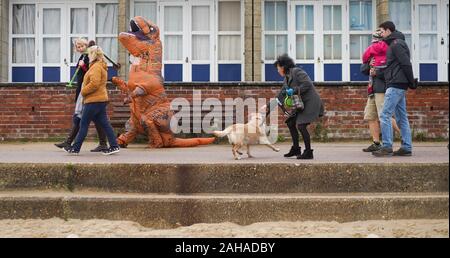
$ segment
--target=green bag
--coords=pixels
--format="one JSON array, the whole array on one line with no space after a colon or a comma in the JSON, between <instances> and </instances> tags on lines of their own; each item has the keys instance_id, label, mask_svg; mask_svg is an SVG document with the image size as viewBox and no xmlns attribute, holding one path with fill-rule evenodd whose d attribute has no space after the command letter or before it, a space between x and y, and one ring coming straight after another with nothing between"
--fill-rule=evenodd
<instances>
[{"instance_id":1,"label":"green bag","mask_svg":"<svg viewBox=\"0 0 450 258\"><path fill-rule=\"evenodd\" d=\"M286 96L285 101L284 99L284 104L285 106L290 108L293 107L293 101L291 97L290 96Z\"/></svg>"}]
</instances>

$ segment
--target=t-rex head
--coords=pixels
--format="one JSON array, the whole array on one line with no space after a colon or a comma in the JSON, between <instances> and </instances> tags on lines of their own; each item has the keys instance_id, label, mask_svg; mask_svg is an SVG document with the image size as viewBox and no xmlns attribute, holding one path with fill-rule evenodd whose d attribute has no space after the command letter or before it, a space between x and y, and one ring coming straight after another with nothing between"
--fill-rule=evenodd
<instances>
[{"instance_id":1,"label":"t-rex head","mask_svg":"<svg viewBox=\"0 0 450 258\"><path fill-rule=\"evenodd\" d=\"M130 24L130 32L121 32L119 35L119 40L124 47L134 56L146 59L155 59L161 61L162 52L162 48L160 40L160 32L159 28L155 24L148 20L140 16L138 16L131 19Z\"/></svg>"}]
</instances>

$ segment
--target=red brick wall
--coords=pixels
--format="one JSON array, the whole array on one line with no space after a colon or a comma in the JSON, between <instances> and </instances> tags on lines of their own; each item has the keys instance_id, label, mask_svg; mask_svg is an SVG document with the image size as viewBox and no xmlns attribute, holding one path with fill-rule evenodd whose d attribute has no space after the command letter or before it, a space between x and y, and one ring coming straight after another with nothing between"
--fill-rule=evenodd
<instances>
[{"instance_id":1,"label":"red brick wall","mask_svg":"<svg viewBox=\"0 0 450 258\"><path fill-rule=\"evenodd\" d=\"M74 90L65 88L62 84L0 84L0 140L61 138L66 136L71 125L71 119L74 108ZM369 137L368 126L363 120L363 112L366 101L366 90L363 84L348 83L322 84L317 83L316 86L324 102L326 111L325 116L311 126L311 132L314 137L326 140L351 139L364 139ZM418 90L408 92L407 107L411 125L415 137L438 138L448 139L449 115L449 90L448 83L423 84ZM265 97L269 98L275 96L280 86L279 84L261 83L220 84L214 83L209 84L177 83L166 85L167 92L170 98L183 97L192 99L192 90L201 90L203 100L210 97L222 99L229 98ZM123 128L123 123L129 115L127 107L121 104L124 96L111 85L109 93L112 103L109 107L110 116L115 128L119 130ZM283 123L283 119L280 114L279 124L281 135L288 136L288 132Z\"/></svg>"}]
</instances>

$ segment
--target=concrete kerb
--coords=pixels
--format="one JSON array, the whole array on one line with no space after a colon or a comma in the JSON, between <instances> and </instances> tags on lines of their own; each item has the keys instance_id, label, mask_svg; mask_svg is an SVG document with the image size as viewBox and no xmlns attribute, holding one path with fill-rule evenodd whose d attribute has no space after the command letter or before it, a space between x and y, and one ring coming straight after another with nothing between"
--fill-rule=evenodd
<instances>
[{"instance_id":1,"label":"concrete kerb","mask_svg":"<svg viewBox=\"0 0 450 258\"><path fill-rule=\"evenodd\" d=\"M391 192L449 192L449 163L433 164L398 164L271 164L4 164L0 164L0 191L27 189L43 189L76 191L81 190L89 190L113 192L150 193L171 193L182 194L205 193L312 193Z\"/></svg>"},{"instance_id":2,"label":"concrete kerb","mask_svg":"<svg viewBox=\"0 0 450 258\"><path fill-rule=\"evenodd\" d=\"M170 197L153 195L111 197L88 195L41 197L23 197L19 196L12 198L0 196L0 219L45 219L56 217L67 219L91 219L124 220L135 221L146 227L161 228L171 228L179 226L187 226L199 223L213 223L230 222L242 225L246 225L258 222L277 221L308 221L312 220L344 222L366 220L423 219L439 219L448 218L448 195L424 196L411 195L405 196L374 195L368 196L310 196L260 196L256 197L248 196L206 196L202 197L192 196L174 196Z\"/></svg>"}]
</instances>

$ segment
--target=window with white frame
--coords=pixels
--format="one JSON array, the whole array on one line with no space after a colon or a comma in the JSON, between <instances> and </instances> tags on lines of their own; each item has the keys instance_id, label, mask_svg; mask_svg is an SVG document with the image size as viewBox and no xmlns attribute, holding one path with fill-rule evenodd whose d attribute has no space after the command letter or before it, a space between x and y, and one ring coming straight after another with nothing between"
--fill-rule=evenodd
<instances>
[{"instance_id":1,"label":"window with white frame","mask_svg":"<svg viewBox=\"0 0 450 258\"><path fill-rule=\"evenodd\" d=\"M184 80L199 81L240 81L242 77L243 50L242 1L238 0L217 0L212 3L201 0L173 1L156 1L136 0L131 2L132 6L131 13L132 17L140 15L153 21L161 26L161 39L164 45L164 71L165 79L169 81L180 81Z\"/></svg>"},{"instance_id":2,"label":"window with white frame","mask_svg":"<svg viewBox=\"0 0 450 258\"><path fill-rule=\"evenodd\" d=\"M288 28L287 1L264 1L264 47L265 51L264 55L266 60L274 60L280 55L288 52Z\"/></svg>"},{"instance_id":3,"label":"window with white frame","mask_svg":"<svg viewBox=\"0 0 450 258\"><path fill-rule=\"evenodd\" d=\"M101 46L106 55L113 60L117 60L118 54L118 42L117 38L118 30L118 20L119 16L118 11L118 4L106 3L97 3L96 6L96 41L97 45Z\"/></svg>"},{"instance_id":4,"label":"window with white frame","mask_svg":"<svg viewBox=\"0 0 450 258\"><path fill-rule=\"evenodd\" d=\"M374 28L373 21L374 14L373 1L371 0L349 0L349 22L350 44L350 81L360 81L367 80L366 76L363 76L360 72L359 66L361 63L361 59L362 55L365 50L371 43L371 35Z\"/></svg>"},{"instance_id":5,"label":"window with white frame","mask_svg":"<svg viewBox=\"0 0 450 258\"><path fill-rule=\"evenodd\" d=\"M396 30L400 31L404 34L406 42L411 52L411 57L413 64L414 73L417 74L419 68L414 64L415 60L415 53L413 43L414 45L412 34L413 27L412 24L413 20L412 19L412 5L413 5L411 0L390 0L389 3L389 16L391 21L395 24Z\"/></svg>"},{"instance_id":6,"label":"window with white frame","mask_svg":"<svg viewBox=\"0 0 450 258\"><path fill-rule=\"evenodd\" d=\"M342 6L338 5L325 5L323 8L323 20L324 42L324 60L341 60L342 58Z\"/></svg>"},{"instance_id":7,"label":"window with white frame","mask_svg":"<svg viewBox=\"0 0 450 258\"><path fill-rule=\"evenodd\" d=\"M210 51L206 51L210 49L210 13L210 6L192 6L192 32L191 30L192 37L192 61L204 61L208 62L210 59Z\"/></svg>"},{"instance_id":8,"label":"window with white frame","mask_svg":"<svg viewBox=\"0 0 450 258\"><path fill-rule=\"evenodd\" d=\"M346 47L348 43L347 8L347 1L342 0L340 1L264 1L263 15L264 19L263 28L263 53L262 57L264 61L263 69L265 81L277 81L282 80L273 65L273 63L280 54L288 53L291 57L295 59L296 64L306 71L313 80L340 81L344 78L348 79L348 52Z\"/></svg>"},{"instance_id":9,"label":"window with white frame","mask_svg":"<svg viewBox=\"0 0 450 258\"><path fill-rule=\"evenodd\" d=\"M373 27L372 16L373 18L372 7L372 0L350 0L350 13L349 17L350 35L350 58L353 60L360 60L361 56L365 49L370 44Z\"/></svg>"},{"instance_id":10,"label":"window with white frame","mask_svg":"<svg viewBox=\"0 0 450 258\"><path fill-rule=\"evenodd\" d=\"M145 18L146 19L148 19L156 24L158 23L157 18L158 18L157 11L157 1L136 0L132 2L131 17L132 18L137 16L141 16Z\"/></svg>"},{"instance_id":11,"label":"window with white frame","mask_svg":"<svg viewBox=\"0 0 450 258\"><path fill-rule=\"evenodd\" d=\"M447 55L447 66L449 62L449 55L450 52L449 47L449 5L448 1L445 5L446 15L446 25L444 26L444 30L446 33L447 45L446 49ZM448 75L448 71L447 69L447 73Z\"/></svg>"},{"instance_id":12,"label":"window with white frame","mask_svg":"<svg viewBox=\"0 0 450 258\"><path fill-rule=\"evenodd\" d=\"M347 80L348 76L348 60L349 60L347 48L348 40L347 14L346 1L332 1L328 2L324 2L322 10L323 12L322 16L323 40L322 48L323 56L323 66L322 77L324 81L338 81Z\"/></svg>"},{"instance_id":13,"label":"window with white frame","mask_svg":"<svg viewBox=\"0 0 450 258\"><path fill-rule=\"evenodd\" d=\"M75 40L79 38L83 38L88 39L89 37L89 8L83 7L77 7L75 8L70 8L70 27L69 36L71 40L71 45L70 49L71 53L71 63L75 65L79 58L81 54L74 50L74 46Z\"/></svg>"},{"instance_id":14,"label":"window with white frame","mask_svg":"<svg viewBox=\"0 0 450 258\"><path fill-rule=\"evenodd\" d=\"M37 61L36 56L36 49L37 45L36 38L37 33L36 12L37 12L35 4L12 4L10 12L11 17L10 22L10 56L9 60L10 66L10 80L14 82L34 82L36 79L36 65Z\"/></svg>"},{"instance_id":15,"label":"window with white frame","mask_svg":"<svg viewBox=\"0 0 450 258\"><path fill-rule=\"evenodd\" d=\"M15 65L19 64L22 65L35 65L35 40L36 30L35 26L36 24L35 20L36 16L36 8L34 4L13 4L12 7L12 35L11 33L12 41L12 64Z\"/></svg>"},{"instance_id":16,"label":"window with white frame","mask_svg":"<svg viewBox=\"0 0 450 258\"><path fill-rule=\"evenodd\" d=\"M239 1L219 1L218 26L218 61L220 62L224 61L241 62L241 6Z\"/></svg>"},{"instance_id":17,"label":"window with white frame","mask_svg":"<svg viewBox=\"0 0 450 258\"><path fill-rule=\"evenodd\" d=\"M317 69L316 62L316 56L318 60L319 50L316 46L318 41L320 40L317 33L318 28L317 19L315 18L319 8L317 4L311 2L295 1L288 8L292 11L288 21L294 23L290 26L290 29L294 29L294 33L289 33L289 35L294 35L294 37L288 37L290 54L295 59L295 63L303 69L305 70L312 80L314 80ZM273 69L269 65L266 66L266 70Z\"/></svg>"},{"instance_id":18,"label":"window with white frame","mask_svg":"<svg viewBox=\"0 0 450 258\"><path fill-rule=\"evenodd\" d=\"M164 45L164 56L166 61L179 61L183 60L183 12L183 6L165 6L164 9Z\"/></svg>"},{"instance_id":19,"label":"window with white frame","mask_svg":"<svg viewBox=\"0 0 450 258\"><path fill-rule=\"evenodd\" d=\"M414 75L423 81L444 81L448 80L448 62L445 56L449 46L445 47L445 38L449 39L445 32L445 22L448 29L448 18L446 19L445 15L448 10L448 0L418 0L414 1L408 0L391 0L389 3L389 10L390 18L396 26L396 29L400 31L404 34L411 53L412 64L414 69Z\"/></svg>"},{"instance_id":20,"label":"window with white frame","mask_svg":"<svg viewBox=\"0 0 450 258\"><path fill-rule=\"evenodd\" d=\"M314 59L314 5L297 5L295 8L295 19L296 41L296 60L309 60Z\"/></svg>"},{"instance_id":21,"label":"window with white frame","mask_svg":"<svg viewBox=\"0 0 450 258\"><path fill-rule=\"evenodd\" d=\"M137 0L135 1L134 2L134 8L133 17L140 16L141 16L155 23L157 23L157 2L155 1L151 1Z\"/></svg>"},{"instance_id":22,"label":"window with white frame","mask_svg":"<svg viewBox=\"0 0 450 258\"><path fill-rule=\"evenodd\" d=\"M217 53L218 81L241 81L243 77L242 74L242 22L241 15L242 13L240 1L218 1L218 13L217 36Z\"/></svg>"},{"instance_id":23,"label":"window with white frame","mask_svg":"<svg viewBox=\"0 0 450 258\"><path fill-rule=\"evenodd\" d=\"M438 48L437 37L438 33L437 14L437 5L433 4L424 4L419 6L419 60L433 61L437 61L438 57Z\"/></svg>"},{"instance_id":24,"label":"window with white frame","mask_svg":"<svg viewBox=\"0 0 450 258\"><path fill-rule=\"evenodd\" d=\"M263 58L265 63L264 72L264 81L277 81L282 79L278 74L276 70L272 65L278 56L289 52L288 45L288 10L287 1L264 1L263 44ZM311 39L304 33L300 33L298 41ZM303 51L299 50L300 56ZM305 54L304 50L302 54Z\"/></svg>"},{"instance_id":25,"label":"window with white frame","mask_svg":"<svg viewBox=\"0 0 450 258\"><path fill-rule=\"evenodd\" d=\"M389 0L389 15L392 22L396 25L396 29L402 32L405 36L405 40L411 50L412 42L412 36L411 38L412 30L412 5L411 0Z\"/></svg>"},{"instance_id":26,"label":"window with white frame","mask_svg":"<svg viewBox=\"0 0 450 258\"><path fill-rule=\"evenodd\" d=\"M118 2L113 0L91 1L77 1L63 0L46 3L37 0L33 1L11 0L10 5L10 78L11 82L50 82L69 81L75 71L74 67L79 56L73 49L75 39L81 37L89 39L95 39L98 45L102 47L106 54L113 59L117 61L118 51L118 43L117 39L118 29ZM114 75L117 71L110 69L109 75Z\"/></svg>"},{"instance_id":27,"label":"window with white frame","mask_svg":"<svg viewBox=\"0 0 450 258\"><path fill-rule=\"evenodd\" d=\"M448 45L446 48L446 38L448 41L448 22L447 18L448 6L448 0L428 0L426 1L414 1L413 12L413 32L412 37L414 44L412 51L414 55L414 64L416 75L421 81L444 81L448 80L448 63L447 59Z\"/></svg>"},{"instance_id":28,"label":"window with white frame","mask_svg":"<svg viewBox=\"0 0 450 258\"><path fill-rule=\"evenodd\" d=\"M43 48L43 58L42 60L43 64L56 64L60 63L61 55L61 38L63 32L61 28L61 8L43 8L42 13L43 21L42 28Z\"/></svg>"}]
</instances>

